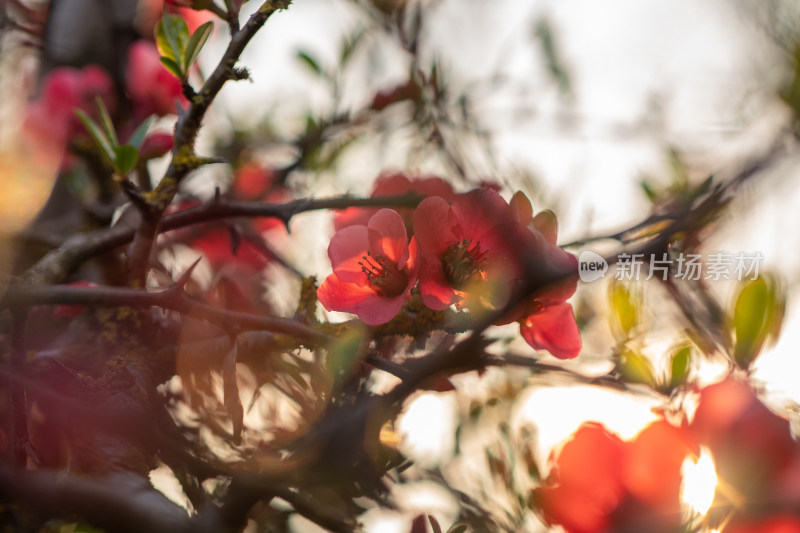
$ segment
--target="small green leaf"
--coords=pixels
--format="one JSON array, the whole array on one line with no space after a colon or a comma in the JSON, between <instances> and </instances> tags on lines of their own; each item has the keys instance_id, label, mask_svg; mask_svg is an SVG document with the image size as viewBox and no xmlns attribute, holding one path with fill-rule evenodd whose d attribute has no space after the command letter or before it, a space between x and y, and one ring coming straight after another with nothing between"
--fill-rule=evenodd
<instances>
[{"instance_id":1,"label":"small green leaf","mask_svg":"<svg viewBox=\"0 0 800 533\"><path fill-rule=\"evenodd\" d=\"M652 367L647 357L631 350L625 350L621 355L618 364L618 370L624 381L631 383L638 383L652 386L655 382Z\"/></svg>"},{"instance_id":2,"label":"small green leaf","mask_svg":"<svg viewBox=\"0 0 800 533\"><path fill-rule=\"evenodd\" d=\"M160 59L161 63L173 74L178 78L181 79L184 77L180 67L175 61L169 58L161 56Z\"/></svg>"},{"instance_id":3,"label":"small green leaf","mask_svg":"<svg viewBox=\"0 0 800 533\"><path fill-rule=\"evenodd\" d=\"M335 339L328 351L327 362L327 369L333 384L332 391L337 391L343 383L352 373L359 362L362 358L364 350L364 336L362 332L357 329L353 329Z\"/></svg>"},{"instance_id":4,"label":"small green leaf","mask_svg":"<svg viewBox=\"0 0 800 533\"><path fill-rule=\"evenodd\" d=\"M115 153L101 128L82 110L78 109L73 110L100 149L101 155L107 159L107 162L113 165L115 158Z\"/></svg>"},{"instance_id":5,"label":"small green leaf","mask_svg":"<svg viewBox=\"0 0 800 533\"><path fill-rule=\"evenodd\" d=\"M670 389L674 389L686 383L688 378L691 366L692 352L691 346L687 344L677 347L673 353L671 361L671 366Z\"/></svg>"},{"instance_id":6,"label":"small green leaf","mask_svg":"<svg viewBox=\"0 0 800 533\"><path fill-rule=\"evenodd\" d=\"M358 30L349 38L344 40L343 43L340 55L340 64L343 66L347 64L353 53L356 49L361 39L366 32L363 30Z\"/></svg>"},{"instance_id":7,"label":"small green leaf","mask_svg":"<svg viewBox=\"0 0 800 533\"><path fill-rule=\"evenodd\" d=\"M184 54L184 64L187 72L195 62L197 57L213 31L213 22L209 21L197 28L197 29L191 36L188 41Z\"/></svg>"},{"instance_id":8,"label":"small green leaf","mask_svg":"<svg viewBox=\"0 0 800 533\"><path fill-rule=\"evenodd\" d=\"M96 103L99 113L101 123L105 132L105 136L112 148L116 148L119 144L114 125L106 108L102 99L98 95L96 98Z\"/></svg>"},{"instance_id":9,"label":"small green leaf","mask_svg":"<svg viewBox=\"0 0 800 533\"><path fill-rule=\"evenodd\" d=\"M643 179L638 183L647 198L651 203L655 203L658 198L658 194L654 188L650 184L647 180Z\"/></svg>"},{"instance_id":10,"label":"small green leaf","mask_svg":"<svg viewBox=\"0 0 800 533\"><path fill-rule=\"evenodd\" d=\"M753 280L749 281L744 284L736 300L733 312L733 326L735 339L733 359L740 368L747 369L758 355L767 339L776 337L781 327L785 310L785 300L782 290L776 280L770 276L763 276Z\"/></svg>"},{"instance_id":11,"label":"small green leaf","mask_svg":"<svg viewBox=\"0 0 800 533\"><path fill-rule=\"evenodd\" d=\"M127 143L137 149L140 148L153 121L153 117L152 115L148 117L140 124L129 138Z\"/></svg>"},{"instance_id":12,"label":"small green leaf","mask_svg":"<svg viewBox=\"0 0 800 533\"><path fill-rule=\"evenodd\" d=\"M136 165L138 158L138 151L134 146L128 145L122 145L117 147L116 151L115 166L118 173L123 176L128 174Z\"/></svg>"},{"instance_id":13,"label":"small green leaf","mask_svg":"<svg viewBox=\"0 0 800 533\"><path fill-rule=\"evenodd\" d=\"M172 60L178 67L179 77L183 78L182 74L186 71L185 66L182 62L189 38L188 26L183 18L179 16L169 14L165 12L161 20L157 23L155 33L157 47L162 56Z\"/></svg>"},{"instance_id":14,"label":"small green leaf","mask_svg":"<svg viewBox=\"0 0 800 533\"><path fill-rule=\"evenodd\" d=\"M322 77L323 73L321 68L315 59L311 57L311 55L306 52L302 51L297 51L296 57L302 62L311 70L316 74Z\"/></svg>"},{"instance_id":15,"label":"small green leaf","mask_svg":"<svg viewBox=\"0 0 800 533\"><path fill-rule=\"evenodd\" d=\"M623 338L627 338L638 322L638 310L639 308L637 295L630 290L626 285L615 280L609 287L610 299L613 321L622 334Z\"/></svg>"},{"instance_id":16,"label":"small green leaf","mask_svg":"<svg viewBox=\"0 0 800 533\"><path fill-rule=\"evenodd\" d=\"M464 524L454 524L448 529L447 533L462 533L466 532L468 526Z\"/></svg>"}]
</instances>

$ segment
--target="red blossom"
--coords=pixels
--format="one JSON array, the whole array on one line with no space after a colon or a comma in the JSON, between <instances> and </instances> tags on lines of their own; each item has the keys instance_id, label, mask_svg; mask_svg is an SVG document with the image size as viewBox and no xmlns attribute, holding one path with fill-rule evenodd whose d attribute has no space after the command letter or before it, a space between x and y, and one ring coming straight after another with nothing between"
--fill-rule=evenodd
<instances>
[{"instance_id":1,"label":"red blossom","mask_svg":"<svg viewBox=\"0 0 800 533\"><path fill-rule=\"evenodd\" d=\"M151 42L143 40L138 40L129 47L126 75L127 88L133 102L134 113L138 118L143 118L153 114L163 116L176 113L176 107L177 103L185 107L189 103L183 95L180 81L161 64L156 46Z\"/></svg>"},{"instance_id":2,"label":"red blossom","mask_svg":"<svg viewBox=\"0 0 800 533\"><path fill-rule=\"evenodd\" d=\"M326 278L318 289L319 302L329 311L340 311L356 314L365 323L371 325L382 324L392 319L399 311L417 280L417 246L414 238L409 241L401 216L393 210L381 209L371 217L366 225L355 225L344 228L334 235L327 251L333 267L333 273Z\"/></svg>"},{"instance_id":3,"label":"red blossom","mask_svg":"<svg viewBox=\"0 0 800 533\"><path fill-rule=\"evenodd\" d=\"M781 501L792 502L800 501L800 486L797 481L797 474L800 469L800 448L792 437L790 422L771 411L758 397L749 383L731 378L701 389L699 402L691 428L698 442L709 448L714 458L718 476L725 486L733 489L757 507L757 502L762 501L774 504ZM724 506L725 492L718 492L716 506Z\"/></svg>"},{"instance_id":4,"label":"red blossom","mask_svg":"<svg viewBox=\"0 0 800 533\"><path fill-rule=\"evenodd\" d=\"M250 162L242 165L236 170L231 190L235 197L250 201L258 200L277 203L291 200L291 194L286 188L275 184L275 173L272 168ZM284 222L275 217L258 217L253 220L253 228L262 233L275 230L279 230L286 234Z\"/></svg>"},{"instance_id":5,"label":"red blossom","mask_svg":"<svg viewBox=\"0 0 800 533\"><path fill-rule=\"evenodd\" d=\"M471 296L485 297L491 306L498 306L507 298L512 285L521 273L521 266L518 260L519 252L513 248L520 245L521 234L519 225L510 215L508 204L496 191L489 189L478 189L456 196L451 205L445 198L437 196L428 197L420 203L414 214L415 235L419 243L421 258L420 291L424 304L433 310L442 310L453 304L466 305Z\"/></svg>"},{"instance_id":6,"label":"red blossom","mask_svg":"<svg viewBox=\"0 0 800 533\"><path fill-rule=\"evenodd\" d=\"M577 356L582 346L579 330L573 314L572 305L565 302L574 294L577 287L577 275L578 263L576 257L557 246L557 233L558 223L555 214L546 210L539 213L534 217L532 207L527 197L519 191L512 198L510 205L513 216L519 223L528 228L527 238L533 241L529 248L537 251L537 257L543 273L557 273L562 279L554 283L550 283L529 302L522 306L516 312L520 326L520 333L529 345L538 350L546 350L558 358L567 359Z\"/></svg>"},{"instance_id":7,"label":"red blossom","mask_svg":"<svg viewBox=\"0 0 800 533\"><path fill-rule=\"evenodd\" d=\"M226 266L237 265L244 268L250 276L254 272L264 269L269 262L268 256L255 245L247 239L241 239L234 248L230 229L219 227L208 231L191 243L192 247L202 252L214 270L219 270Z\"/></svg>"},{"instance_id":8,"label":"red blossom","mask_svg":"<svg viewBox=\"0 0 800 533\"><path fill-rule=\"evenodd\" d=\"M378 177L374 184L371 197L390 196L400 195L412 192L427 196L438 196L450 201L456 196L452 188L446 181L434 176L410 177L402 173L385 173ZM361 208L351 207L337 213L334 219L334 226L337 231L345 227L358 224L365 225L371 216L377 212L380 208ZM413 208L394 208L403 218L408 235L413 235Z\"/></svg>"},{"instance_id":9,"label":"red blossom","mask_svg":"<svg viewBox=\"0 0 800 533\"><path fill-rule=\"evenodd\" d=\"M69 138L77 134L85 134L85 129L73 112L77 107L96 119L98 114L96 100L99 96L108 110L113 113L115 101L113 83L109 75L99 67L91 65L79 70L68 67L58 68L49 73L43 84L40 98L30 104L27 110L25 122L26 134L35 141L51 147L55 150L63 151Z\"/></svg>"},{"instance_id":10,"label":"red blossom","mask_svg":"<svg viewBox=\"0 0 800 533\"><path fill-rule=\"evenodd\" d=\"M253 163L245 163L239 167L236 171L232 189L236 196L245 200L257 200L262 198L272 189L275 177L275 173L271 168Z\"/></svg>"},{"instance_id":11,"label":"red blossom","mask_svg":"<svg viewBox=\"0 0 800 533\"><path fill-rule=\"evenodd\" d=\"M159 133L155 132L148 135L144 140L139 151L139 156L141 160L147 160L160 157L172 150L173 144L173 135L165 133Z\"/></svg>"},{"instance_id":12,"label":"red blossom","mask_svg":"<svg viewBox=\"0 0 800 533\"><path fill-rule=\"evenodd\" d=\"M551 459L554 467L542 487L534 491L533 500L540 508L545 521L550 524L559 524L569 533L597 533L614 530L635 531L675 531L680 522L680 502L681 466L686 457L693 452L687 432L660 419L647 426L632 441L623 441L600 424L593 422L584 423Z\"/></svg>"}]
</instances>

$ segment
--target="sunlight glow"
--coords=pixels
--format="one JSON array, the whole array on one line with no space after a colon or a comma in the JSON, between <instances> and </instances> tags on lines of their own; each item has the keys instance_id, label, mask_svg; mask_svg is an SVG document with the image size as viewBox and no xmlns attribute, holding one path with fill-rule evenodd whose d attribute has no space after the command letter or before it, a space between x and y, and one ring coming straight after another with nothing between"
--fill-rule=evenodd
<instances>
[{"instance_id":1,"label":"sunlight glow","mask_svg":"<svg viewBox=\"0 0 800 533\"><path fill-rule=\"evenodd\" d=\"M451 455L455 445L455 409L452 399L440 394L432 393L422 393L413 398L407 405L403 414L397 420L396 431L402 440L400 450L419 464L432 465L444 460Z\"/></svg>"},{"instance_id":2,"label":"sunlight glow","mask_svg":"<svg viewBox=\"0 0 800 533\"><path fill-rule=\"evenodd\" d=\"M716 488L718 481L712 456L706 448L701 448L700 454L696 461L690 458L686 459L682 466L683 483L681 489L681 498L690 507L692 511L702 516L706 514L710 508L713 501Z\"/></svg>"}]
</instances>

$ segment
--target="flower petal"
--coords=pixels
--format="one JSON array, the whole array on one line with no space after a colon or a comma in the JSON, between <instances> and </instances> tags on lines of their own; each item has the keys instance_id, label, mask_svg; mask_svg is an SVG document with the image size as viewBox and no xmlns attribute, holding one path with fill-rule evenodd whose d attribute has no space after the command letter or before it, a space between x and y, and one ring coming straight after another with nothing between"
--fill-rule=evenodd
<instances>
[{"instance_id":1,"label":"flower petal","mask_svg":"<svg viewBox=\"0 0 800 533\"><path fill-rule=\"evenodd\" d=\"M435 196L424 199L418 206L414 214L414 233L422 254L432 254L440 257L449 246L459 240L453 232L453 222L449 204L441 197Z\"/></svg>"},{"instance_id":2,"label":"flower petal","mask_svg":"<svg viewBox=\"0 0 800 533\"><path fill-rule=\"evenodd\" d=\"M348 226L333 235L328 248L328 253L334 272L343 282L356 283L360 285L366 284L367 280L366 276L362 271L362 267L359 263L363 261L363 257L367 255L369 248L368 230L366 226Z\"/></svg>"},{"instance_id":3,"label":"flower petal","mask_svg":"<svg viewBox=\"0 0 800 533\"><path fill-rule=\"evenodd\" d=\"M381 209L371 217L368 223L369 232L370 250L373 255L380 254L394 262L402 269L408 258L408 239L404 222L401 216L395 211L391 209Z\"/></svg>"},{"instance_id":4,"label":"flower petal","mask_svg":"<svg viewBox=\"0 0 800 533\"><path fill-rule=\"evenodd\" d=\"M392 298L381 297L377 295L372 294L367 296L364 300L358 303L356 307L356 313L361 321L368 325L378 325L386 323L396 316L402 307L405 298L404 293Z\"/></svg>"},{"instance_id":5,"label":"flower petal","mask_svg":"<svg viewBox=\"0 0 800 533\"><path fill-rule=\"evenodd\" d=\"M361 286L354 283L349 283L342 280L335 274L330 274L322 283L317 291L317 296L319 301L327 311L335 311L346 312L357 314L358 306L368 297L375 294L373 289L367 285Z\"/></svg>"},{"instance_id":6,"label":"flower petal","mask_svg":"<svg viewBox=\"0 0 800 533\"><path fill-rule=\"evenodd\" d=\"M520 333L529 345L538 350L542 349L561 359L569 359L577 356L581 348L581 340L577 325L575 321L571 305L567 303L563 303L547 307L540 312L530 315L520 322Z\"/></svg>"},{"instance_id":7,"label":"flower petal","mask_svg":"<svg viewBox=\"0 0 800 533\"><path fill-rule=\"evenodd\" d=\"M443 310L450 306L457 298L456 294L449 281L446 279L441 262L435 255L422 255L419 276L419 290L424 304L429 308L433 310Z\"/></svg>"}]
</instances>

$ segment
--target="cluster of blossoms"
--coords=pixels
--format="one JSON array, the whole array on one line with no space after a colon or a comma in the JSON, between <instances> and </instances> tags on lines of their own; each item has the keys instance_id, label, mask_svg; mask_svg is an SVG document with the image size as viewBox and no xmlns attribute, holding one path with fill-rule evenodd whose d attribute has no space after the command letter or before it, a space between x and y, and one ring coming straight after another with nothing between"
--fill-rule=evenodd
<instances>
[{"instance_id":1,"label":"cluster of blossoms","mask_svg":"<svg viewBox=\"0 0 800 533\"><path fill-rule=\"evenodd\" d=\"M718 482L710 512L704 519L712 528L725 524L724 531L739 533L800 533L800 520L793 503L800 499L800 448L792 437L789 421L775 414L761 402L749 383L729 378L700 390L698 406L692 421L676 426L663 419L651 423L632 440L626 442L598 423L590 422L581 426L563 446L551 456L551 473L533 493L533 501L547 524L559 524L569 533L599 533L609 531L634 531L665 532L686 531L681 506L682 466L685 460L695 460L703 448L709 451L714 461Z\"/></svg>"},{"instance_id":2,"label":"cluster of blossoms","mask_svg":"<svg viewBox=\"0 0 800 533\"><path fill-rule=\"evenodd\" d=\"M528 198L518 192L509 204L494 188L484 187L458 195L440 178L409 179L401 175L388 175L377 180L373 196L413 192L427 196L415 209L349 209L337 218L335 233L327 250L334 270L319 287L318 298L327 310L353 313L368 325L384 324L393 318L416 290L427 308L438 311L454 306L477 314L487 310L502 310L525 281L541 277L540 288L526 301L513 307L498 320L496 325L519 321L521 334L532 347L548 351L559 358L573 358L580 352L581 341L570 303L565 302L576 290L577 259L556 245L557 221L553 212L544 211L535 216Z\"/></svg>"}]
</instances>

